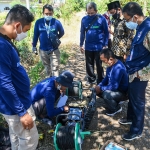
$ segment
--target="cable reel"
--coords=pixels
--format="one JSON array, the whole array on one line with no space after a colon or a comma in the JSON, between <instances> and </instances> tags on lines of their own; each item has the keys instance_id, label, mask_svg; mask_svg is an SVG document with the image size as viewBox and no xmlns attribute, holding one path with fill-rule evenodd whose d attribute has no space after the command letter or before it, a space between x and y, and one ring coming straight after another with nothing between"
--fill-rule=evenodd
<instances>
[{"instance_id":1,"label":"cable reel","mask_svg":"<svg viewBox=\"0 0 150 150\"><path fill-rule=\"evenodd\" d=\"M80 150L82 149L81 146L83 142L85 135L89 135L90 133L89 131L85 131L89 126L95 111L96 106L95 108L96 94L95 89L91 88L93 89L90 89L92 93L88 104L86 107L75 107L71 106L69 112L70 113L62 114L58 115L56 118L56 126L54 134L54 145L56 150ZM78 96L81 100L82 96L82 93L80 95L79 90L80 89L82 89L82 84L79 83L81 82L74 82L77 83L74 87L76 87L73 90L75 95L72 96L74 97ZM76 88L77 92L75 92L75 90ZM82 90L80 91L82 92Z\"/></svg>"},{"instance_id":2,"label":"cable reel","mask_svg":"<svg viewBox=\"0 0 150 150\"><path fill-rule=\"evenodd\" d=\"M73 124L68 126L62 126L62 124L60 123L57 124L54 134L54 145L56 150L69 150L73 149L77 150L81 150L81 145L83 142L85 135L89 135L91 133L88 131L82 132L82 130L80 128L80 124L81 123L77 122ZM68 130L69 128L70 126L70 130Z\"/></svg>"}]
</instances>

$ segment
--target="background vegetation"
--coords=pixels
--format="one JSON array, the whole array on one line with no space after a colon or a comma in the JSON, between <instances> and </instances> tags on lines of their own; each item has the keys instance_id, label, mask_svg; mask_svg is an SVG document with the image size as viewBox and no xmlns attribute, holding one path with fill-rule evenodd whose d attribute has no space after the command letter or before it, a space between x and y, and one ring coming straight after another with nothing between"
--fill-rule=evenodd
<instances>
[{"instance_id":1,"label":"background vegetation","mask_svg":"<svg viewBox=\"0 0 150 150\"><path fill-rule=\"evenodd\" d=\"M30 78L31 84L31 88L38 82L44 78L45 78L45 75L44 68L39 58L39 56L34 55L32 52L32 41L34 26L34 22L41 17L43 17L42 12L42 8L44 4L48 3L54 5L53 0L43 0L43 4L38 4L37 0L36 0L31 3L30 1L31 6L30 10L34 13L35 16L35 20L33 23L31 30L28 33L28 37L22 41L21 42L17 42L15 43L19 50L21 58L21 62L26 69ZM111 0L66 0L66 4L61 4L60 7L55 7L55 17L59 19L64 23L70 25L72 19L76 13L84 10L85 12L85 6L87 2L93 1L98 5L98 9L99 13L104 13L107 9L107 3L111 2ZM60 47L61 55L61 59L60 57L61 64L66 64L66 63L68 59L71 55L70 55L69 51L74 50L75 52L76 48L71 48L72 44L70 42L66 45L63 44L63 41ZM144 1L140 0L135 1L138 2L142 7L146 15L150 15L150 2L147 1L149 0ZM0 13L0 26L3 24L6 16L6 15L5 11L4 13ZM4 119L0 114L0 124L1 126L5 126L8 124L4 123ZM16 4L21 4L20 0L15 0L11 2L11 6L12 6ZM123 7L127 2L131 1L129 0L120 0L120 1ZM78 33L77 33L75 34L80 34ZM69 38L74 38L72 37L71 37Z\"/></svg>"},{"instance_id":2,"label":"background vegetation","mask_svg":"<svg viewBox=\"0 0 150 150\"><path fill-rule=\"evenodd\" d=\"M42 17L43 17L42 10L43 4L44 6L47 2L48 3L54 6L55 12L54 17L63 20L65 24L66 23L69 24L70 22L70 20L73 16L73 14L82 10L85 10L86 3L90 2L91 1L95 2L97 4L99 13L104 13L107 9L107 3L111 2L113 0L66 0L66 3L64 4L60 4L58 8L58 6L54 4L54 0L42 0L42 4L40 4L36 1L38 0L35 0L31 2L30 3L31 8L30 9L35 16L35 21L34 21L31 29L28 33L28 37L22 41L21 42L17 42L15 43L19 50L21 58L21 62L25 67L26 68L30 78L31 82L31 87L33 86L42 79L46 77L45 76L43 70L44 68L42 64L39 59L39 57L34 55L32 52L32 40L34 28L34 24L36 20ZM148 0L142 1L144 0L136 0L142 7L145 14L148 15L150 14L150 3ZM61 63L64 64L68 61L67 60L69 57L68 51L67 51L65 46L62 44L61 48L60 46L61 52ZM0 18L0 25L2 25L3 24L5 19L6 13L1 13ZM20 0L13 0L10 5L12 6L16 4L21 4ZM121 5L123 6L128 2L131 0L120 0Z\"/></svg>"}]
</instances>

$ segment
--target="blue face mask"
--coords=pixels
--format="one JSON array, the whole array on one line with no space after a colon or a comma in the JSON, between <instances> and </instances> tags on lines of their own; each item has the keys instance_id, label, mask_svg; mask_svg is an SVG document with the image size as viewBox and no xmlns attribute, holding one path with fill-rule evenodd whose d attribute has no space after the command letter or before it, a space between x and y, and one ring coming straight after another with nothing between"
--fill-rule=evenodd
<instances>
[{"instance_id":1,"label":"blue face mask","mask_svg":"<svg viewBox=\"0 0 150 150\"><path fill-rule=\"evenodd\" d=\"M109 14L109 17L112 17L112 14Z\"/></svg>"},{"instance_id":2,"label":"blue face mask","mask_svg":"<svg viewBox=\"0 0 150 150\"><path fill-rule=\"evenodd\" d=\"M49 16L45 15L44 17L46 21L50 21L52 18L52 16Z\"/></svg>"},{"instance_id":3,"label":"blue face mask","mask_svg":"<svg viewBox=\"0 0 150 150\"><path fill-rule=\"evenodd\" d=\"M132 30L132 29L136 29L138 25L137 23L133 22L133 19L132 17L132 21L127 22L125 23L127 27L128 28Z\"/></svg>"},{"instance_id":4,"label":"blue face mask","mask_svg":"<svg viewBox=\"0 0 150 150\"><path fill-rule=\"evenodd\" d=\"M96 14L92 15L88 15L89 18L95 18Z\"/></svg>"}]
</instances>

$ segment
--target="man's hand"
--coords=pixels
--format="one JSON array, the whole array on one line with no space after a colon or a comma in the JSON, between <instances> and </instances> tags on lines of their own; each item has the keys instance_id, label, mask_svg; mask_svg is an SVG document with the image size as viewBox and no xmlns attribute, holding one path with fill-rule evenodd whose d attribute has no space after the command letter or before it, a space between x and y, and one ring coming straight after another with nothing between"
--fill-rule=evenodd
<instances>
[{"instance_id":1,"label":"man's hand","mask_svg":"<svg viewBox=\"0 0 150 150\"><path fill-rule=\"evenodd\" d=\"M69 112L69 107L68 106L64 106L64 112Z\"/></svg>"},{"instance_id":2,"label":"man's hand","mask_svg":"<svg viewBox=\"0 0 150 150\"><path fill-rule=\"evenodd\" d=\"M84 52L86 50L82 47L84 46L80 47L80 50L83 55Z\"/></svg>"},{"instance_id":3,"label":"man's hand","mask_svg":"<svg viewBox=\"0 0 150 150\"><path fill-rule=\"evenodd\" d=\"M108 27L108 30L110 34L114 35L114 32L110 29L112 28Z\"/></svg>"},{"instance_id":4,"label":"man's hand","mask_svg":"<svg viewBox=\"0 0 150 150\"><path fill-rule=\"evenodd\" d=\"M95 86L96 94L100 94L101 92L100 87L99 86Z\"/></svg>"},{"instance_id":5,"label":"man's hand","mask_svg":"<svg viewBox=\"0 0 150 150\"><path fill-rule=\"evenodd\" d=\"M126 61L127 57L126 53L123 57L124 61Z\"/></svg>"},{"instance_id":6,"label":"man's hand","mask_svg":"<svg viewBox=\"0 0 150 150\"><path fill-rule=\"evenodd\" d=\"M32 117L31 117L27 112L24 116L20 117L20 121L22 124L24 128L24 129L28 129L29 130L34 126Z\"/></svg>"}]
</instances>

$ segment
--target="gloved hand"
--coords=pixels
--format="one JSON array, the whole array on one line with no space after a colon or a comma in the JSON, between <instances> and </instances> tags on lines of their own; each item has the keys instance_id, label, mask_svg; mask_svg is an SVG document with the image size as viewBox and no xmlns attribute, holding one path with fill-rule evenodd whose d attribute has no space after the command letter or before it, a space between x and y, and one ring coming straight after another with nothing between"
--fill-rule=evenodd
<instances>
[{"instance_id":1,"label":"gloved hand","mask_svg":"<svg viewBox=\"0 0 150 150\"><path fill-rule=\"evenodd\" d=\"M34 54L38 55L37 48L36 47L32 47L32 50Z\"/></svg>"}]
</instances>

